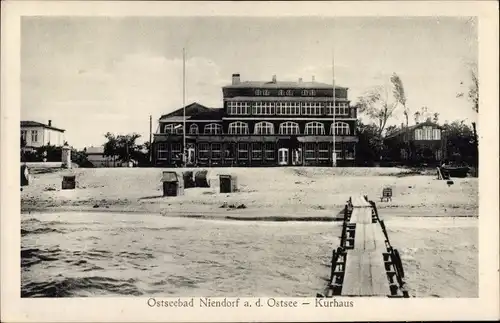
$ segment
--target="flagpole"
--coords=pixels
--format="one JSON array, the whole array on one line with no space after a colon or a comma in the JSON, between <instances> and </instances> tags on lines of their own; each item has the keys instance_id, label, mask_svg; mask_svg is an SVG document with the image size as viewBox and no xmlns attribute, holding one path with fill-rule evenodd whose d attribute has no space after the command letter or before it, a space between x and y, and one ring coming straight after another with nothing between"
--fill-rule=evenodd
<instances>
[{"instance_id":1,"label":"flagpole","mask_svg":"<svg viewBox=\"0 0 500 323\"><path fill-rule=\"evenodd\" d=\"M183 102L183 151L182 156L183 160L183 164L185 168L186 166L186 112L185 108L186 104L185 105L186 87L186 83L185 78L186 80L185 65L185 60L186 52L184 47L183 49Z\"/></svg>"},{"instance_id":2,"label":"flagpole","mask_svg":"<svg viewBox=\"0 0 500 323\"><path fill-rule=\"evenodd\" d=\"M335 69L334 64L335 66L334 53L334 49L332 46L332 81L333 85L332 90L332 99L333 103L332 114L332 134L333 138L332 143L333 141L332 162L332 167L336 167L337 158L336 153L336 132L335 121L336 103L335 82Z\"/></svg>"}]
</instances>

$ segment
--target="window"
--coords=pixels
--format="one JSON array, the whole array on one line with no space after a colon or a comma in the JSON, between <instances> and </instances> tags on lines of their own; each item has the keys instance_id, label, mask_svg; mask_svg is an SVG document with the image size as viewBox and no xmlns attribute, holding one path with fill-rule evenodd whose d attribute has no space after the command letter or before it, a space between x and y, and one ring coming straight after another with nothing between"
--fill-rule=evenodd
<instances>
[{"instance_id":1,"label":"window","mask_svg":"<svg viewBox=\"0 0 500 323\"><path fill-rule=\"evenodd\" d=\"M269 96L270 95L270 91L268 90L263 90L263 92L262 92L264 96Z\"/></svg>"},{"instance_id":2,"label":"window","mask_svg":"<svg viewBox=\"0 0 500 323\"><path fill-rule=\"evenodd\" d=\"M302 90L301 93L302 96L308 96L309 94L308 90Z\"/></svg>"},{"instance_id":3,"label":"window","mask_svg":"<svg viewBox=\"0 0 500 323\"><path fill-rule=\"evenodd\" d=\"M157 146L157 159L160 160L166 160L168 156L168 151L167 144L165 143L159 143Z\"/></svg>"},{"instance_id":4,"label":"window","mask_svg":"<svg viewBox=\"0 0 500 323\"><path fill-rule=\"evenodd\" d=\"M309 93L311 96L315 96L316 95L316 91L314 90L310 90Z\"/></svg>"},{"instance_id":5,"label":"window","mask_svg":"<svg viewBox=\"0 0 500 323\"><path fill-rule=\"evenodd\" d=\"M36 130L31 130L31 141L33 142L37 142L38 140L38 131Z\"/></svg>"},{"instance_id":6,"label":"window","mask_svg":"<svg viewBox=\"0 0 500 323\"><path fill-rule=\"evenodd\" d=\"M229 125L229 129L228 133L231 134L249 134L248 124L238 121L230 124Z\"/></svg>"},{"instance_id":7,"label":"window","mask_svg":"<svg viewBox=\"0 0 500 323\"><path fill-rule=\"evenodd\" d=\"M345 159L351 159L351 160L355 158L354 153L354 146L350 145L346 147L344 151L345 155Z\"/></svg>"},{"instance_id":8,"label":"window","mask_svg":"<svg viewBox=\"0 0 500 323\"><path fill-rule=\"evenodd\" d=\"M174 127L175 133L177 134L181 134L181 135L185 132L183 132L184 130L182 129L184 129L182 125L178 125Z\"/></svg>"},{"instance_id":9,"label":"window","mask_svg":"<svg viewBox=\"0 0 500 323\"><path fill-rule=\"evenodd\" d=\"M209 144L207 143L200 143L198 146L199 153L198 154L200 160L207 160L209 157Z\"/></svg>"},{"instance_id":10,"label":"window","mask_svg":"<svg viewBox=\"0 0 500 323\"><path fill-rule=\"evenodd\" d=\"M222 126L218 124L212 123L204 126L204 134L209 134L213 135L222 134Z\"/></svg>"},{"instance_id":11,"label":"window","mask_svg":"<svg viewBox=\"0 0 500 323\"><path fill-rule=\"evenodd\" d=\"M423 129L416 129L415 132L415 140L421 140L423 139L422 130Z\"/></svg>"},{"instance_id":12,"label":"window","mask_svg":"<svg viewBox=\"0 0 500 323\"><path fill-rule=\"evenodd\" d=\"M179 143L172 143L171 146L171 159L174 160L180 160L182 156L181 155L181 144Z\"/></svg>"},{"instance_id":13,"label":"window","mask_svg":"<svg viewBox=\"0 0 500 323\"><path fill-rule=\"evenodd\" d=\"M322 115L323 113L323 107L321 103L317 102L307 102L302 104L302 114L307 116L308 115Z\"/></svg>"},{"instance_id":14,"label":"window","mask_svg":"<svg viewBox=\"0 0 500 323\"><path fill-rule=\"evenodd\" d=\"M433 129L433 139L436 140L441 140L441 130L439 129Z\"/></svg>"},{"instance_id":15,"label":"window","mask_svg":"<svg viewBox=\"0 0 500 323\"><path fill-rule=\"evenodd\" d=\"M168 124L164 126L164 131L162 131L166 134L170 134L174 133L174 125L172 124Z\"/></svg>"},{"instance_id":16,"label":"window","mask_svg":"<svg viewBox=\"0 0 500 323\"><path fill-rule=\"evenodd\" d=\"M225 159L234 159L234 158L236 154L236 144L234 143L227 143L225 149Z\"/></svg>"},{"instance_id":17,"label":"window","mask_svg":"<svg viewBox=\"0 0 500 323\"><path fill-rule=\"evenodd\" d=\"M307 123L305 127L305 134L308 135L323 135L325 134L325 130L323 124L318 122L309 122L311 123Z\"/></svg>"},{"instance_id":18,"label":"window","mask_svg":"<svg viewBox=\"0 0 500 323\"><path fill-rule=\"evenodd\" d=\"M258 96L262 95L262 91L258 89L256 90L255 91L255 95Z\"/></svg>"},{"instance_id":19,"label":"window","mask_svg":"<svg viewBox=\"0 0 500 323\"><path fill-rule=\"evenodd\" d=\"M248 160L248 143L238 143L238 156L237 156L239 160Z\"/></svg>"},{"instance_id":20,"label":"window","mask_svg":"<svg viewBox=\"0 0 500 323\"><path fill-rule=\"evenodd\" d=\"M300 104L297 102L279 102L277 103L276 104L276 114L281 115L300 115Z\"/></svg>"},{"instance_id":21,"label":"window","mask_svg":"<svg viewBox=\"0 0 500 323\"><path fill-rule=\"evenodd\" d=\"M249 114L249 103L247 102L242 102L230 101L232 102L228 102L228 114L231 115L245 115Z\"/></svg>"},{"instance_id":22,"label":"window","mask_svg":"<svg viewBox=\"0 0 500 323\"><path fill-rule=\"evenodd\" d=\"M199 129L197 124L191 124L189 130L189 134L191 134L195 135L199 133Z\"/></svg>"},{"instance_id":23,"label":"window","mask_svg":"<svg viewBox=\"0 0 500 323\"><path fill-rule=\"evenodd\" d=\"M268 160L275 160L275 144L273 143L266 143L264 144L265 154L265 159Z\"/></svg>"},{"instance_id":24,"label":"window","mask_svg":"<svg viewBox=\"0 0 500 323\"><path fill-rule=\"evenodd\" d=\"M257 102L253 104L253 106L252 113L255 115L273 115L274 113L274 103L268 102Z\"/></svg>"},{"instance_id":25,"label":"window","mask_svg":"<svg viewBox=\"0 0 500 323\"><path fill-rule=\"evenodd\" d=\"M315 146L317 144L313 143L306 143L305 146L305 159L308 160L312 160L316 159Z\"/></svg>"},{"instance_id":26,"label":"window","mask_svg":"<svg viewBox=\"0 0 500 323\"><path fill-rule=\"evenodd\" d=\"M423 139L426 140L432 140L432 127L425 126L424 128L423 126Z\"/></svg>"},{"instance_id":27,"label":"window","mask_svg":"<svg viewBox=\"0 0 500 323\"><path fill-rule=\"evenodd\" d=\"M348 116L349 114L349 108L347 103L345 102L336 102L335 115L344 116ZM326 106L326 109L327 115L333 115L332 106L333 108L333 102L328 102Z\"/></svg>"},{"instance_id":28,"label":"window","mask_svg":"<svg viewBox=\"0 0 500 323\"><path fill-rule=\"evenodd\" d=\"M212 143L211 146L211 158L215 160L221 159L221 156L222 144L218 143Z\"/></svg>"},{"instance_id":29,"label":"window","mask_svg":"<svg viewBox=\"0 0 500 323\"><path fill-rule=\"evenodd\" d=\"M300 134L300 131L299 126L297 123L288 121L287 122L281 123L279 127L279 134L286 135L296 135Z\"/></svg>"},{"instance_id":30,"label":"window","mask_svg":"<svg viewBox=\"0 0 500 323\"><path fill-rule=\"evenodd\" d=\"M27 132L26 130L21 130L21 136L22 140L26 140Z\"/></svg>"},{"instance_id":31,"label":"window","mask_svg":"<svg viewBox=\"0 0 500 323\"><path fill-rule=\"evenodd\" d=\"M337 122L334 124L335 128L335 135L349 135L350 133L350 128L348 123L342 122ZM330 134L333 135L333 124L330 131Z\"/></svg>"},{"instance_id":32,"label":"window","mask_svg":"<svg viewBox=\"0 0 500 323\"><path fill-rule=\"evenodd\" d=\"M252 148L251 159L254 160L262 160L262 155L263 157L262 150L262 143L254 142L256 143L252 143Z\"/></svg>"},{"instance_id":33,"label":"window","mask_svg":"<svg viewBox=\"0 0 500 323\"><path fill-rule=\"evenodd\" d=\"M270 135L274 134L274 127L272 123L268 122L260 122L255 125L255 127L254 134L261 135Z\"/></svg>"},{"instance_id":34,"label":"window","mask_svg":"<svg viewBox=\"0 0 500 323\"><path fill-rule=\"evenodd\" d=\"M287 90L286 93L287 96L293 96L293 90Z\"/></svg>"},{"instance_id":35,"label":"window","mask_svg":"<svg viewBox=\"0 0 500 323\"><path fill-rule=\"evenodd\" d=\"M341 145L340 143L335 145L335 149L336 159L341 159L341 154L342 152Z\"/></svg>"},{"instance_id":36,"label":"window","mask_svg":"<svg viewBox=\"0 0 500 323\"><path fill-rule=\"evenodd\" d=\"M283 90L278 90L278 96L284 96L285 95L285 91Z\"/></svg>"},{"instance_id":37,"label":"window","mask_svg":"<svg viewBox=\"0 0 500 323\"><path fill-rule=\"evenodd\" d=\"M400 148L400 155L401 159L406 160L408 159L408 154L406 149L402 148L401 150Z\"/></svg>"},{"instance_id":38,"label":"window","mask_svg":"<svg viewBox=\"0 0 500 323\"><path fill-rule=\"evenodd\" d=\"M324 142L318 144L318 159L323 160L328 160L329 158L329 144Z\"/></svg>"}]
</instances>

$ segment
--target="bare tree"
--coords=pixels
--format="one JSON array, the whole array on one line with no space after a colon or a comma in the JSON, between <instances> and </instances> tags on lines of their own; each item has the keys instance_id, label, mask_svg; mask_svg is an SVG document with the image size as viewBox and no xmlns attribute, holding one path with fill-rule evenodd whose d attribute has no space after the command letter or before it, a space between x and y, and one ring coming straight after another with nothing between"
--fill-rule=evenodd
<instances>
[{"instance_id":1,"label":"bare tree","mask_svg":"<svg viewBox=\"0 0 500 323\"><path fill-rule=\"evenodd\" d=\"M383 143L382 135L387 125L389 119L393 116L394 112L400 103L392 99L389 86L376 86L370 90L364 95L358 98L358 104L357 104L359 111L369 117L373 122L376 128L376 141L378 141L378 152L379 158L382 159Z\"/></svg>"},{"instance_id":2,"label":"bare tree","mask_svg":"<svg viewBox=\"0 0 500 323\"><path fill-rule=\"evenodd\" d=\"M477 69L477 64L470 64L470 69L469 71L471 79L470 78L470 83L468 86L467 95L467 99L471 102L472 106L472 109L477 112L479 111L479 85ZM464 97L466 93L462 92L457 93L457 97ZM459 84L464 85L463 81Z\"/></svg>"},{"instance_id":3,"label":"bare tree","mask_svg":"<svg viewBox=\"0 0 500 323\"><path fill-rule=\"evenodd\" d=\"M387 125L388 120L393 116L395 110L398 106L398 101L390 102L390 98L388 88L385 86L376 86L370 90L363 96L359 97L358 107L360 112L365 114L374 121L378 131L380 137Z\"/></svg>"},{"instance_id":4,"label":"bare tree","mask_svg":"<svg viewBox=\"0 0 500 323\"><path fill-rule=\"evenodd\" d=\"M471 64L469 64L470 82L468 86L467 94L467 98L472 105L472 109L477 113L479 112L479 84L477 66L476 62ZM476 123L472 122L473 131L474 135L474 140L476 149L475 150L475 164L477 167L478 161L478 138L477 134ZM460 98L465 96L465 92L459 92L456 96ZM464 85L463 81L459 84Z\"/></svg>"}]
</instances>

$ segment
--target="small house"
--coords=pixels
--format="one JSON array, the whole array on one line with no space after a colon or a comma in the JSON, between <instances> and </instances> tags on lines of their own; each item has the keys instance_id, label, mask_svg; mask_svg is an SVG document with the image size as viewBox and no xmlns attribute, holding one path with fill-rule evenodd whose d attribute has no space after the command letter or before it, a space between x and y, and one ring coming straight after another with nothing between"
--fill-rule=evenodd
<instances>
[{"instance_id":1,"label":"small house","mask_svg":"<svg viewBox=\"0 0 500 323\"><path fill-rule=\"evenodd\" d=\"M399 129L391 134L387 135L384 139L384 159L388 161L404 164L420 165L425 164L431 165L438 164L446 158L446 147L445 134L442 126L434 122L429 120L407 127L403 126Z\"/></svg>"}]
</instances>

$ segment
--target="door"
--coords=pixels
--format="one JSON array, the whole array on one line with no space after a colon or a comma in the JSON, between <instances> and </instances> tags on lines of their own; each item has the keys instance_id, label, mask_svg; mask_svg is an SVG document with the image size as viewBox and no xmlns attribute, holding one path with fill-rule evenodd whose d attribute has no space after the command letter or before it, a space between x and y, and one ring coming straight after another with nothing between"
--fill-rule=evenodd
<instances>
[{"instance_id":1,"label":"door","mask_svg":"<svg viewBox=\"0 0 500 323\"><path fill-rule=\"evenodd\" d=\"M195 148L193 147L189 147L187 150L187 164L190 165L194 165L195 163Z\"/></svg>"},{"instance_id":2,"label":"door","mask_svg":"<svg viewBox=\"0 0 500 323\"><path fill-rule=\"evenodd\" d=\"M300 148L296 149L294 149L292 155L293 155L292 164L293 165L301 165L302 163L302 149Z\"/></svg>"},{"instance_id":3,"label":"door","mask_svg":"<svg viewBox=\"0 0 500 323\"><path fill-rule=\"evenodd\" d=\"M288 148L280 148L278 151L278 164L281 165L288 165L289 159L289 152Z\"/></svg>"}]
</instances>

